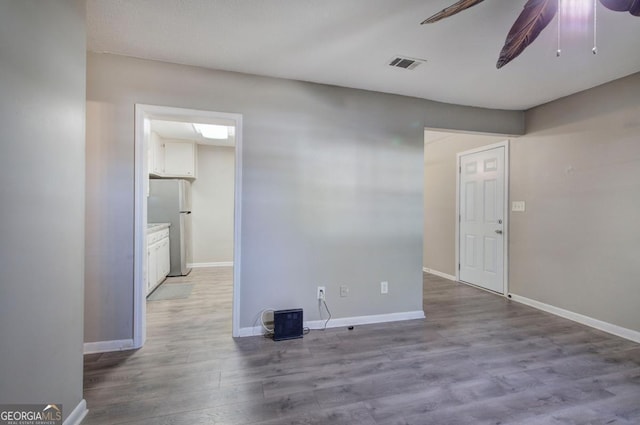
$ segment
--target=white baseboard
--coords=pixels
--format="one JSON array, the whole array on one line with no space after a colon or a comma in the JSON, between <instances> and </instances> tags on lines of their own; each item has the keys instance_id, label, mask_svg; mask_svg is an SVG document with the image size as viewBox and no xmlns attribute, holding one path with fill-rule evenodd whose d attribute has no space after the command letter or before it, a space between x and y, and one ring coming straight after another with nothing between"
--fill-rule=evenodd
<instances>
[{"instance_id":1,"label":"white baseboard","mask_svg":"<svg viewBox=\"0 0 640 425\"><path fill-rule=\"evenodd\" d=\"M129 350L135 348L133 339L126 339L124 340L118 340L104 341L92 342L84 343L84 354L90 354L108 352Z\"/></svg>"},{"instance_id":2,"label":"white baseboard","mask_svg":"<svg viewBox=\"0 0 640 425\"><path fill-rule=\"evenodd\" d=\"M332 319L327 323L327 328L345 327L350 326L390 322L420 319L425 319L424 311L414 311L374 315L349 317ZM261 326L240 328L239 337L255 336L262 335L263 331ZM323 329L326 320L317 320L305 322L305 326L311 329Z\"/></svg>"},{"instance_id":3,"label":"white baseboard","mask_svg":"<svg viewBox=\"0 0 640 425\"><path fill-rule=\"evenodd\" d=\"M391 322L409 320L422 319L426 318L423 310L413 311L375 315L361 316L341 318L332 319L327 323L327 328L343 327L350 326L370 324ZM308 321L306 326L312 329L317 329L324 328L325 320Z\"/></svg>"},{"instance_id":4,"label":"white baseboard","mask_svg":"<svg viewBox=\"0 0 640 425\"><path fill-rule=\"evenodd\" d=\"M636 342L640 343L640 332L599 320L594 318L570 311L521 296L514 294L509 294L509 298L515 301L543 311L589 326L596 329L624 338Z\"/></svg>"},{"instance_id":5,"label":"white baseboard","mask_svg":"<svg viewBox=\"0 0 640 425\"><path fill-rule=\"evenodd\" d=\"M448 274L431 269L424 267L423 268L423 272L424 272L438 276L447 279L454 281L458 281L457 280L456 276Z\"/></svg>"},{"instance_id":6,"label":"white baseboard","mask_svg":"<svg viewBox=\"0 0 640 425\"><path fill-rule=\"evenodd\" d=\"M231 262L219 262L197 263L188 263L187 266L189 268L195 268L216 267L233 267L233 261L229 261Z\"/></svg>"},{"instance_id":7,"label":"white baseboard","mask_svg":"<svg viewBox=\"0 0 640 425\"><path fill-rule=\"evenodd\" d=\"M80 425L80 424L87 414L88 410L86 404L86 400L82 399L69 415L62 425Z\"/></svg>"},{"instance_id":8,"label":"white baseboard","mask_svg":"<svg viewBox=\"0 0 640 425\"><path fill-rule=\"evenodd\" d=\"M238 333L238 337L243 337L258 336L263 334L263 330L262 326L253 326L255 327L250 327L240 328Z\"/></svg>"}]
</instances>

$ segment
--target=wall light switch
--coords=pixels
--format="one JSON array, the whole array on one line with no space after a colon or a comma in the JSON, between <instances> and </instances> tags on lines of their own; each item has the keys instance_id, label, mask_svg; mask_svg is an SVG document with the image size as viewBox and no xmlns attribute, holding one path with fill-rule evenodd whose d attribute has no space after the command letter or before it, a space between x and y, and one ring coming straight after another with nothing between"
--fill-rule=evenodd
<instances>
[{"instance_id":1,"label":"wall light switch","mask_svg":"<svg viewBox=\"0 0 640 425\"><path fill-rule=\"evenodd\" d=\"M512 212L524 212L525 210L525 201L513 201L512 204Z\"/></svg>"},{"instance_id":2,"label":"wall light switch","mask_svg":"<svg viewBox=\"0 0 640 425\"><path fill-rule=\"evenodd\" d=\"M388 294L388 282L386 281L382 281L381 284L381 294Z\"/></svg>"},{"instance_id":3,"label":"wall light switch","mask_svg":"<svg viewBox=\"0 0 640 425\"><path fill-rule=\"evenodd\" d=\"M341 286L340 287L340 296L343 297L347 297L349 293L349 288L347 287L349 286L343 285Z\"/></svg>"}]
</instances>

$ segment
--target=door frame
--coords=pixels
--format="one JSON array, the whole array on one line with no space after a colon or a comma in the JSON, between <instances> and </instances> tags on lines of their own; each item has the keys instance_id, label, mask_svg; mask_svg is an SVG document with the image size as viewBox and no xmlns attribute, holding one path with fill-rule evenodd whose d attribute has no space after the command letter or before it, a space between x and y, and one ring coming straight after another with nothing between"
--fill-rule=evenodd
<instances>
[{"instance_id":1,"label":"door frame","mask_svg":"<svg viewBox=\"0 0 640 425\"><path fill-rule=\"evenodd\" d=\"M504 141L461 152L457 153L456 158L456 165L458 172L456 172L456 216L457 218L455 228L455 273L456 281L460 282L460 203L461 163L461 158L466 155L473 154L501 147L504 147L504 164L503 219L503 291L502 295L506 297L509 293L508 274L509 267L508 266L509 216L509 161L510 156L509 151L510 142L508 139ZM482 289L481 287L470 284L473 286ZM492 293L497 292L486 290ZM466 284L468 282L461 282Z\"/></svg>"},{"instance_id":2,"label":"door frame","mask_svg":"<svg viewBox=\"0 0 640 425\"><path fill-rule=\"evenodd\" d=\"M133 315L133 342L134 348L139 348L144 345L146 338L146 296L147 252L146 234L147 220L148 152L150 134L150 119L157 119L186 122L215 123L217 119L231 120L235 122L235 152L234 207L233 302L232 313L232 336L236 338L239 334L241 271L241 250L242 164L242 115L237 113L228 113L144 104L135 104L134 167L134 279L133 292L134 296Z\"/></svg>"}]
</instances>

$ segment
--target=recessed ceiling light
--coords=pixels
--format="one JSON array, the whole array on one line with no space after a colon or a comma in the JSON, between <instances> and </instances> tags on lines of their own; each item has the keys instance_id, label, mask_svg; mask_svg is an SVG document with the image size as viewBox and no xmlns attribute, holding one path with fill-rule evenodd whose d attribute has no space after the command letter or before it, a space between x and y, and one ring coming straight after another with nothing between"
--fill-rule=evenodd
<instances>
[{"instance_id":1,"label":"recessed ceiling light","mask_svg":"<svg viewBox=\"0 0 640 425\"><path fill-rule=\"evenodd\" d=\"M227 139L229 134L228 128L227 126L208 124L195 124L194 122L193 126L195 130L205 138L212 139Z\"/></svg>"}]
</instances>

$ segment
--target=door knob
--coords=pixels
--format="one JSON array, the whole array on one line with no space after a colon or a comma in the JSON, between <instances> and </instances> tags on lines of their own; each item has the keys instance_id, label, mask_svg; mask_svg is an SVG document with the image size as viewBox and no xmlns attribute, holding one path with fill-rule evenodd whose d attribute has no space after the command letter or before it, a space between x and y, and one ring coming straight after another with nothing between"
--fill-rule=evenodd
<instances>
[{"instance_id":1,"label":"door knob","mask_svg":"<svg viewBox=\"0 0 640 425\"><path fill-rule=\"evenodd\" d=\"M496 232L494 233L501 234L503 233L503 231L499 229L494 231Z\"/></svg>"}]
</instances>

